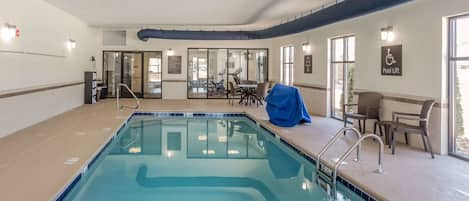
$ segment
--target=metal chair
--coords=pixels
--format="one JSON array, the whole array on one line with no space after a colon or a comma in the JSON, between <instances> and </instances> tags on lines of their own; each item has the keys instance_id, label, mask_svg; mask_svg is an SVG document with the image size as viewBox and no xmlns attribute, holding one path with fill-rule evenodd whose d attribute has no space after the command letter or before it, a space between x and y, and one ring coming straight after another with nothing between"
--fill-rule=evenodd
<instances>
[{"instance_id":1,"label":"metal chair","mask_svg":"<svg viewBox=\"0 0 469 201\"><path fill-rule=\"evenodd\" d=\"M391 128L391 138L392 154L396 153L395 152L395 133L398 132L404 133L406 136L406 144L407 142L407 134L412 133L421 135L425 151L429 151L433 159L434 155L433 153L429 136L429 120L432 109L435 104L435 100L426 100L423 104L420 114L393 112L392 117L393 115L393 124ZM412 125L400 122L400 120L408 120L419 121L418 125Z\"/></svg>"},{"instance_id":2,"label":"metal chair","mask_svg":"<svg viewBox=\"0 0 469 201\"><path fill-rule=\"evenodd\" d=\"M257 108L259 105L263 105L263 102L266 96L269 89L269 84L267 83L258 83L257 85L256 92L256 96Z\"/></svg>"},{"instance_id":3,"label":"metal chair","mask_svg":"<svg viewBox=\"0 0 469 201\"><path fill-rule=\"evenodd\" d=\"M353 119L358 120L360 132L364 133L366 130L366 121L370 119L374 119L378 121L380 119L379 115L379 111L380 105L383 95L379 93L373 92L363 92L358 94L358 104L344 104L342 110L343 108L343 113L344 127L348 126L347 125L347 119ZM348 107L357 106L357 112L346 112ZM362 129L361 122L363 120L363 127Z\"/></svg>"},{"instance_id":4,"label":"metal chair","mask_svg":"<svg viewBox=\"0 0 469 201\"><path fill-rule=\"evenodd\" d=\"M229 86L228 93L228 103L231 103L233 106L233 102L232 98L237 96L241 96L241 92L240 88L234 86L233 82L229 81L231 82L228 82L228 88Z\"/></svg>"}]
</instances>

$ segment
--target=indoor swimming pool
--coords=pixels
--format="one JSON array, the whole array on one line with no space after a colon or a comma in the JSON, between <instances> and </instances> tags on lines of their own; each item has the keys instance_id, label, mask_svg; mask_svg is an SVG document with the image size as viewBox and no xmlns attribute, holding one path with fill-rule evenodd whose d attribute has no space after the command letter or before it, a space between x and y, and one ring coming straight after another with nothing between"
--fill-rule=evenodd
<instances>
[{"instance_id":1,"label":"indoor swimming pool","mask_svg":"<svg viewBox=\"0 0 469 201\"><path fill-rule=\"evenodd\" d=\"M131 200L146 201L266 201L308 201L335 200L315 183L315 170L314 161L303 155L283 141L242 114L194 114L180 113L176 114L143 113L133 115L102 151L56 200L79 201L127 201ZM337 200L349 201L374 200L368 195L339 177L337 196Z\"/></svg>"}]
</instances>

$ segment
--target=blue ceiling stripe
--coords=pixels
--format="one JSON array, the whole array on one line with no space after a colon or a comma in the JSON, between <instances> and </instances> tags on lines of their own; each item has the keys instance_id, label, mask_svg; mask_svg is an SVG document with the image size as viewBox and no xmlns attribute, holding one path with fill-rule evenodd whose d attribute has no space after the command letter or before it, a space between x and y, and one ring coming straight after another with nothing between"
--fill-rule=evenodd
<instances>
[{"instance_id":1,"label":"blue ceiling stripe","mask_svg":"<svg viewBox=\"0 0 469 201\"><path fill-rule=\"evenodd\" d=\"M137 34L139 39L145 41L151 38L189 40L241 40L264 39L288 35L298 33L343 20L367 14L381 10L407 2L412 1L413 0L345 0L345 1L289 22L262 30L250 31L202 31L168 30L144 29L140 30Z\"/></svg>"}]
</instances>

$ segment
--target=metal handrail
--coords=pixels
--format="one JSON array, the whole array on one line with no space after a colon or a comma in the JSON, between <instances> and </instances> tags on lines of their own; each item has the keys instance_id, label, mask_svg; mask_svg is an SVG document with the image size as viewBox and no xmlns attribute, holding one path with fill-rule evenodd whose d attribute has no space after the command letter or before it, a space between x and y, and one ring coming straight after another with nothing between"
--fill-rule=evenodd
<instances>
[{"instance_id":1,"label":"metal handrail","mask_svg":"<svg viewBox=\"0 0 469 201\"><path fill-rule=\"evenodd\" d=\"M319 182L319 175L321 170L322 172L321 159L322 156L341 136L346 134L347 131L351 131L356 134L358 140L362 138L361 134L356 128L350 127L343 127L345 128L340 129L334 136L323 148L319 153L317 158L316 177L316 181ZM358 146L357 149L357 154L356 161L359 161L360 157L360 146ZM335 185L334 185L332 195L333 193L335 197ZM331 179L334 181L337 179L334 177Z\"/></svg>"},{"instance_id":2,"label":"metal handrail","mask_svg":"<svg viewBox=\"0 0 469 201\"><path fill-rule=\"evenodd\" d=\"M318 164L318 168L320 168L321 161L321 157L338 139L344 132L348 131L352 131L357 135L357 139L359 139L361 138L361 134L356 128L350 127L345 127L341 129L340 129L330 141L324 147L319 153L317 159ZM357 156L356 160L359 161L360 146L357 149Z\"/></svg>"},{"instance_id":3,"label":"metal handrail","mask_svg":"<svg viewBox=\"0 0 469 201\"><path fill-rule=\"evenodd\" d=\"M384 173L384 172L382 168L382 160L384 143L383 143L382 139L375 134L367 134L363 136L352 146L341 156L335 165L334 169L333 170L333 178L332 186L334 190L333 191L333 195L336 196L335 191L336 193L336 185L337 169L341 166L343 161L347 158L356 147L359 147L362 141L368 138L373 138L377 140L379 144L378 169L373 172L381 174Z\"/></svg>"},{"instance_id":4,"label":"metal handrail","mask_svg":"<svg viewBox=\"0 0 469 201\"><path fill-rule=\"evenodd\" d=\"M140 102L136 95L134 93L126 84L120 83L119 82L117 89L116 101L116 105L118 110L125 108L138 109L140 106ZM122 86L132 95L136 102L136 106L132 107L130 106L120 105L120 87Z\"/></svg>"}]
</instances>

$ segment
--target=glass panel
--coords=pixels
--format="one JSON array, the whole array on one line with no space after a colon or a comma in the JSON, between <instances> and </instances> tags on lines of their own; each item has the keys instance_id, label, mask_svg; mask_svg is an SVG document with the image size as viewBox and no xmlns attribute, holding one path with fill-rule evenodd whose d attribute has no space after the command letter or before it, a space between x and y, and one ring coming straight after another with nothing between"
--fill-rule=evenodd
<instances>
[{"instance_id":1,"label":"glass panel","mask_svg":"<svg viewBox=\"0 0 469 201\"><path fill-rule=\"evenodd\" d=\"M226 70L228 51L227 49L210 49L209 52L208 70L209 74L208 81L209 81L208 86L208 98L226 98L227 86L227 70Z\"/></svg>"},{"instance_id":2,"label":"glass panel","mask_svg":"<svg viewBox=\"0 0 469 201\"><path fill-rule=\"evenodd\" d=\"M162 83L162 56L161 52L144 52L144 97L147 98L161 98L162 94L161 95Z\"/></svg>"},{"instance_id":3,"label":"glass panel","mask_svg":"<svg viewBox=\"0 0 469 201\"><path fill-rule=\"evenodd\" d=\"M116 92L117 84L120 83L121 77L121 53L117 52L104 52L103 55L103 79L107 88L107 95L110 97L114 97L116 96Z\"/></svg>"},{"instance_id":4,"label":"glass panel","mask_svg":"<svg viewBox=\"0 0 469 201\"><path fill-rule=\"evenodd\" d=\"M340 39L335 39L332 41L333 51L333 61L344 61L344 39L342 38L338 38Z\"/></svg>"},{"instance_id":5,"label":"glass panel","mask_svg":"<svg viewBox=\"0 0 469 201\"><path fill-rule=\"evenodd\" d=\"M347 40L347 61L355 61L355 37L348 37Z\"/></svg>"},{"instance_id":6,"label":"glass panel","mask_svg":"<svg viewBox=\"0 0 469 201\"><path fill-rule=\"evenodd\" d=\"M347 93L344 95L346 96L345 98L347 101L347 103L353 103L353 97L354 83L355 83L354 79L355 67L355 63L349 63L345 64L347 67L347 74L346 78L347 80L346 89ZM351 112L353 108L349 107L347 112Z\"/></svg>"},{"instance_id":7,"label":"glass panel","mask_svg":"<svg viewBox=\"0 0 469 201\"><path fill-rule=\"evenodd\" d=\"M227 145L228 139L227 132L226 121L222 120L218 120L212 119L210 120L206 120L208 125L208 147L207 151L203 151L206 156L206 157L213 158L226 158L227 154Z\"/></svg>"},{"instance_id":8,"label":"glass panel","mask_svg":"<svg viewBox=\"0 0 469 201\"><path fill-rule=\"evenodd\" d=\"M123 53L123 78L122 83L123 83L129 86L129 87L137 96L141 96L142 92L142 53ZM130 94L128 94L127 90L122 90L122 96L126 97L130 97Z\"/></svg>"},{"instance_id":9,"label":"glass panel","mask_svg":"<svg viewBox=\"0 0 469 201\"><path fill-rule=\"evenodd\" d=\"M247 79L247 50L245 49L229 49L229 57L228 66L229 72L231 76L229 77L236 77L240 79L240 82L245 82Z\"/></svg>"},{"instance_id":10,"label":"glass panel","mask_svg":"<svg viewBox=\"0 0 469 201\"><path fill-rule=\"evenodd\" d=\"M469 17L461 17L456 19L456 46L456 56L459 57L469 57Z\"/></svg>"},{"instance_id":11,"label":"glass panel","mask_svg":"<svg viewBox=\"0 0 469 201\"><path fill-rule=\"evenodd\" d=\"M189 49L188 56L188 98L207 98L207 73L208 75L207 68L207 49Z\"/></svg>"},{"instance_id":12,"label":"glass panel","mask_svg":"<svg viewBox=\"0 0 469 201\"><path fill-rule=\"evenodd\" d=\"M343 70L344 64L340 63L335 63L337 64L332 64L333 66L333 98L332 96L333 104L333 117L337 118L342 119L342 108L344 101L343 102L344 94L344 81Z\"/></svg>"},{"instance_id":13,"label":"glass panel","mask_svg":"<svg viewBox=\"0 0 469 201\"><path fill-rule=\"evenodd\" d=\"M266 81L267 81L268 73L268 64L267 51L265 50L249 50L249 59L248 57L249 63L249 72L248 76L249 80L257 81L258 83L262 83Z\"/></svg>"},{"instance_id":14,"label":"glass panel","mask_svg":"<svg viewBox=\"0 0 469 201\"><path fill-rule=\"evenodd\" d=\"M454 115L454 126L455 137L456 153L464 155L469 157L469 100L469 61L456 61L453 66L456 67L454 79Z\"/></svg>"}]
</instances>

